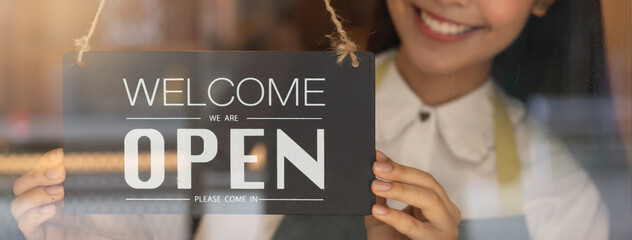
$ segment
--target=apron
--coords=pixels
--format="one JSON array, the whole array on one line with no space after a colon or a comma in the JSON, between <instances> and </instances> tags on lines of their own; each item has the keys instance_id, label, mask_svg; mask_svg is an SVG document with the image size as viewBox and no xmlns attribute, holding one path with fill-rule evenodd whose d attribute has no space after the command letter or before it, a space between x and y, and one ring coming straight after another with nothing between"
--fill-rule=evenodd
<instances>
[{"instance_id":1,"label":"apron","mask_svg":"<svg viewBox=\"0 0 632 240\"><path fill-rule=\"evenodd\" d=\"M523 196L520 173L520 167L513 127L505 104L501 97L500 90L496 89L493 99L493 116L497 179L499 186L499 200L502 217L485 219L462 220L459 226L459 239L468 240L513 239L530 239L524 214ZM326 216L304 215L287 215L282 221L273 239L366 239L366 230L364 224L364 216ZM376 92L392 62L392 58L385 61L376 67Z\"/></svg>"}]
</instances>

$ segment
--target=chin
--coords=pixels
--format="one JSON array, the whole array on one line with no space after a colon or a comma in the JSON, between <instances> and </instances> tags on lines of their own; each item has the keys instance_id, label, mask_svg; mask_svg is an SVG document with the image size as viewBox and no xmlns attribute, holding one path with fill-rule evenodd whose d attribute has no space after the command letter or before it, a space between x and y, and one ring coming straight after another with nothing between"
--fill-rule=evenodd
<instances>
[{"instance_id":1,"label":"chin","mask_svg":"<svg viewBox=\"0 0 632 240\"><path fill-rule=\"evenodd\" d=\"M425 74L435 75L440 74L448 74L457 71L464 65L463 58L468 58L463 54L457 54L453 51L442 49L431 49L427 47L418 45L401 45L402 49L400 49L399 53L403 53L408 57L406 57L413 66L411 66Z\"/></svg>"},{"instance_id":2,"label":"chin","mask_svg":"<svg viewBox=\"0 0 632 240\"><path fill-rule=\"evenodd\" d=\"M454 72L459 69L459 64L451 58L444 57L438 56L433 56L427 55L425 56L412 56L412 62L416 68L426 74L434 75L445 74L449 74Z\"/></svg>"}]
</instances>

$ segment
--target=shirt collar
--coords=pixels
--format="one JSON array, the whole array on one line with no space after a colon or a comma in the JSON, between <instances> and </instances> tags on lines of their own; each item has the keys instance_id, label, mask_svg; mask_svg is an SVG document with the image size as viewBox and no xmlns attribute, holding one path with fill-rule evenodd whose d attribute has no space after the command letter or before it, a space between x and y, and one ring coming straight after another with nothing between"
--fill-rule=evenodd
<instances>
[{"instance_id":1,"label":"shirt collar","mask_svg":"<svg viewBox=\"0 0 632 240\"><path fill-rule=\"evenodd\" d=\"M407 85L394 64L390 65L378 89L376 97L376 141L381 142L387 142L401 135L415 121L420 121L419 114L423 111L431 112L431 117L436 117L437 130L453 155L460 159L473 162L481 162L493 153L494 146L493 123L493 95L496 87L492 80L490 79L473 91L452 101L433 107L425 105ZM518 101L509 98L501 92L501 97L505 102L509 110L510 117L514 126L526 116L523 105Z\"/></svg>"},{"instance_id":2,"label":"shirt collar","mask_svg":"<svg viewBox=\"0 0 632 240\"><path fill-rule=\"evenodd\" d=\"M423 104L413 91L407 86L393 62L391 62L378 88L376 95L376 141L389 141L402 134L402 132L416 120L419 113L422 109Z\"/></svg>"}]
</instances>

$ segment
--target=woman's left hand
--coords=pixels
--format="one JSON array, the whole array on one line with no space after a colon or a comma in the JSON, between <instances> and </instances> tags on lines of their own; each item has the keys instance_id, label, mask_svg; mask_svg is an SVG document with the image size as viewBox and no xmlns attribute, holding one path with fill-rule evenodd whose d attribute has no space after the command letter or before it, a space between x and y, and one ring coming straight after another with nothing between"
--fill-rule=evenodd
<instances>
[{"instance_id":1,"label":"woman's left hand","mask_svg":"<svg viewBox=\"0 0 632 240\"><path fill-rule=\"evenodd\" d=\"M373 166L373 172L379 179L374 180L371 189L378 199L372 209L372 215L365 217L368 239L400 239L404 238L415 239L458 239L458 226L461 220L461 215L459 210L449 198L439 183L429 173L413 168L397 164L380 152L376 151L376 161ZM394 199L409 204L405 209L401 210L386 207L386 199Z\"/></svg>"}]
</instances>

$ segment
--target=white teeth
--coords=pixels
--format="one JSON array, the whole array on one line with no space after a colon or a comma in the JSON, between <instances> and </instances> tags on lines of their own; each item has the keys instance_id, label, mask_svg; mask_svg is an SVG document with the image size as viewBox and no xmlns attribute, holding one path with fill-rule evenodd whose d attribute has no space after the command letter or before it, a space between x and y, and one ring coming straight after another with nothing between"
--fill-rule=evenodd
<instances>
[{"instance_id":1,"label":"white teeth","mask_svg":"<svg viewBox=\"0 0 632 240\"><path fill-rule=\"evenodd\" d=\"M425 12L421 11L420 17L423 22L433 31L443 34L450 35L454 35L461 34L470 30L471 27L464 25L460 24L456 24L445 22L441 22L437 20Z\"/></svg>"}]
</instances>

